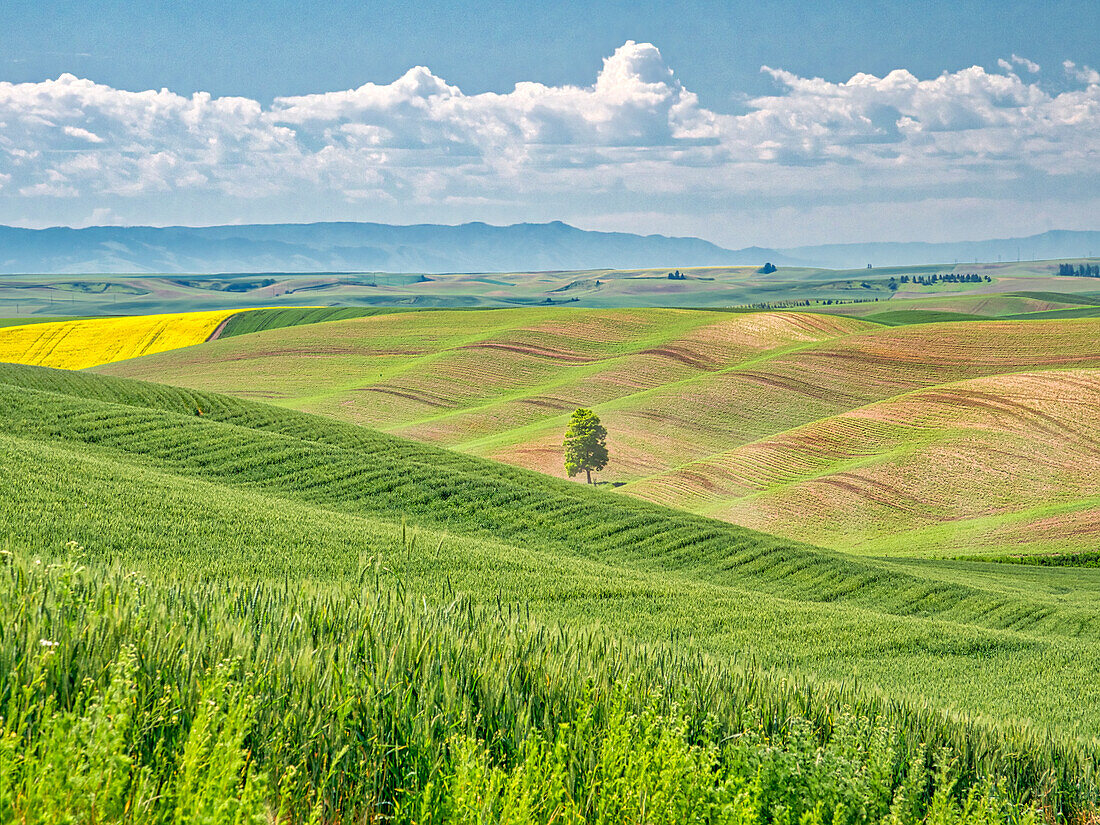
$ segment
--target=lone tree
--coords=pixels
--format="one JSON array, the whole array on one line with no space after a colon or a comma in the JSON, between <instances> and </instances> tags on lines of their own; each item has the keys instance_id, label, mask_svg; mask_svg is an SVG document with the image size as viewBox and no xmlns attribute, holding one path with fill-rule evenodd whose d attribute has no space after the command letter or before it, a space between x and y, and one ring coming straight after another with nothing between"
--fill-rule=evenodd
<instances>
[{"instance_id":1,"label":"lone tree","mask_svg":"<svg viewBox=\"0 0 1100 825\"><path fill-rule=\"evenodd\" d=\"M602 470L608 462L608 453L606 445L607 431L596 414L591 409L577 408L573 414L566 431L564 443L565 451L564 455L565 465L569 477L574 477L581 471L585 471L588 483L592 483L591 472Z\"/></svg>"}]
</instances>

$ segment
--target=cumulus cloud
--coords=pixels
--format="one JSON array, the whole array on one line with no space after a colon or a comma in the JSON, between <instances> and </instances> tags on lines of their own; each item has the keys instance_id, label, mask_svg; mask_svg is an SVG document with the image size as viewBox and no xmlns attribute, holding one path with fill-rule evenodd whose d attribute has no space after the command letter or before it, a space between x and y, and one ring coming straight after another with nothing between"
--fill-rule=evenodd
<instances>
[{"instance_id":1,"label":"cumulus cloud","mask_svg":"<svg viewBox=\"0 0 1100 825\"><path fill-rule=\"evenodd\" d=\"M522 81L507 93L468 94L420 65L387 84L368 83L350 90L277 98L267 107L251 99L158 91L128 92L69 75L38 83L0 83L0 200L17 192L22 199L80 199L85 211L133 202L187 203L201 223L203 203L268 203L448 205L470 209L524 207L538 202L606 204L606 212L639 213L653 208L646 201L728 204L739 198L835 197L837 193L874 192L876 199L919 199L939 191L956 197L992 189L1011 199L1014 184L1022 192L1039 180L1097 181L1100 146L1100 75L1087 66L1063 65L1074 86L1054 95L1029 78L1041 67L1018 54L1000 62L1001 73L974 67L924 80L901 68L882 77L860 73L843 82L803 77L779 68L763 67L776 92L749 100L745 114L713 112L681 84L654 44L628 42L608 57L590 86L555 86Z\"/></svg>"}]
</instances>

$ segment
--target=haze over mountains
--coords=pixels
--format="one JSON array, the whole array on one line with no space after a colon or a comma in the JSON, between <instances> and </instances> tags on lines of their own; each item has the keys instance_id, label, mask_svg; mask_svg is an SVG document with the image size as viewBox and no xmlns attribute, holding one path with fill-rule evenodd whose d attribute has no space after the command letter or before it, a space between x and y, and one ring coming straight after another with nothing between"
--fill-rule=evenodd
<instances>
[{"instance_id":1,"label":"haze over mountains","mask_svg":"<svg viewBox=\"0 0 1100 825\"><path fill-rule=\"evenodd\" d=\"M367 271L445 273L678 267L774 263L778 265L839 268L981 261L1076 258L1100 252L1100 231L1051 231L1031 237L954 243L889 243L839 244L778 249L755 247L730 250L697 238L586 231L560 222L495 226L479 223L405 226L346 222L338 223L207 226L203 227L102 227L29 229L0 226L0 272L8 274L315 272Z\"/></svg>"}]
</instances>

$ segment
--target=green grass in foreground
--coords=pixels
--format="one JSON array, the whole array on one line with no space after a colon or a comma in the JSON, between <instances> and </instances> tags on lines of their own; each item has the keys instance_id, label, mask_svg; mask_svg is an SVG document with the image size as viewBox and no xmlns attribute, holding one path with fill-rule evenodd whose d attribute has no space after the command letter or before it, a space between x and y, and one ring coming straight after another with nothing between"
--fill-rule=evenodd
<instances>
[{"instance_id":1,"label":"green grass in foreground","mask_svg":"<svg viewBox=\"0 0 1100 825\"><path fill-rule=\"evenodd\" d=\"M1091 801L1097 730L1097 574L1081 569L1068 596L1056 570L1029 570L1025 587L1002 565L945 562L926 575L920 565L857 560L638 501L311 416L217 395L76 373L4 365L0 370L0 518L21 570L38 571L26 556L59 557L68 538L85 544L95 573L74 586L66 567L59 586L17 574L0 608L15 629L0 636L0 702L23 702L13 684L35 684L30 713L52 721L17 730L20 743L42 730L81 743L99 704L133 689L140 712L118 741L147 743L128 756L166 784L154 794L172 806L174 765L238 765L209 780L217 794L245 798L248 780L266 786L265 806L283 794L301 814L320 800L332 812L408 812L416 799L448 811L443 799L541 798L570 776L560 816L578 808L593 822L608 740L650 741L642 728L611 725L618 690L632 697L628 707L672 733L638 758L688 765L669 797L713 800L699 788L739 788L756 781L761 753L781 759L777 783L793 793L759 797L770 807L823 802L819 821L877 821L894 802L914 757L927 769L941 744L953 748L964 789L1002 780L1007 796L1068 810ZM522 639L547 666L534 674L506 648L447 647L434 623L442 616L483 635ZM841 749L854 760L820 796L804 789L848 706L861 735ZM858 814L833 815L841 787L879 758L894 765ZM188 751L200 702L213 691L220 716L202 723L225 731L240 760L212 759L198 742ZM579 690L590 678L604 689L590 701L601 726L590 740L571 733L589 711ZM404 648L368 653L384 631L412 630L425 626ZM783 720L798 717L813 731L790 755ZM119 592L107 569L139 572L136 597ZM159 728L153 698L163 695L183 719ZM764 740L731 734L756 729L757 707L765 707ZM384 607L379 590L409 594L404 607ZM514 632L507 605L519 603L529 624ZM925 780L921 791L905 794L926 807L936 792ZM62 657L55 670L30 662L30 653ZM475 668L502 669L518 692ZM649 775L638 766L628 784L646 789ZM722 687L725 672L758 687ZM554 774L553 752L575 760ZM757 748L725 757L732 741ZM562 638L568 652L555 654L551 638ZM217 663L228 660L231 676L218 677ZM469 608L447 607L465 592ZM756 668L792 674L785 682ZM536 698L535 688L565 700Z\"/></svg>"},{"instance_id":2,"label":"green grass in foreground","mask_svg":"<svg viewBox=\"0 0 1100 825\"><path fill-rule=\"evenodd\" d=\"M339 583L355 575L359 558L390 550L403 519L420 531L422 553L392 562L410 569L430 593L447 584L480 597L530 602L545 617L625 629L645 642L687 635L720 655L745 656L808 675L861 683L888 693L1044 728L1092 741L1100 730L1100 658L1097 654L1100 574L1079 570L1071 592L1057 578L1016 591L1011 569L986 564L992 578L974 587L974 565L938 570L932 579L920 567L847 557L629 498L312 416L222 396L79 373L10 366L0 368L0 466L6 476L0 516L12 541L34 552L47 552L72 538L102 557L188 577L281 581L299 579Z\"/></svg>"},{"instance_id":3,"label":"green grass in foreground","mask_svg":"<svg viewBox=\"0 0 1100 825\"><path fill-rule=\"evenodd\" d=\"M1076 783L1076 754L1045 748L1018 751L937 716L741 671L669 646L645 648L540 624L522 610L482 607L458 597L436 605L409 597L404 583L376 561L339 589L274 585L170 583L68 561L44 564L5 552L0 595L0 818L21 822L169 822L648 823L1030 823L1044 811L1080 811L1092 790Z\"/></svg>"}]
</instances>

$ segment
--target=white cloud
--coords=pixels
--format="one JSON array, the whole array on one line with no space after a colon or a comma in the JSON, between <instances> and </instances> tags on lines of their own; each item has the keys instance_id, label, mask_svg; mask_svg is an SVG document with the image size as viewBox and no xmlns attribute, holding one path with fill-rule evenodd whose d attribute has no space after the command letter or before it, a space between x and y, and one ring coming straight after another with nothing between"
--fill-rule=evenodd
<instances>
[{"instance_id":1,"label":"white cloud","mask_svg":"<svg viewBox=\"0 0 1100 825\"><path fill-rule=\"evenodd\" d=\"M1078 66L1072 61L1064 60L1063 66L1068 77L1078 82L1093 86L1100 84L1100 72L1086 65Z\"/></svg>"},{"instance_id":2,"label":"white cloud","mask_svg":"<svg viewBox=\"0 0 1100 825\"><path fill-rule=\"evenodd\" d=\"M0 221L37 199L78 199L85 219L92 208L112 208L114 217L147 215L149 206L199 223L260 214L330 216L336 211L376 204L382 218L416 213L421 218L488 218L491 212L527 219L552 205L557 214L716 214L739 202L787 204L871 201L900 203L983 196L1026 204L1029 191L1066 182L1086 188L1100 183L1100 74L1067 61L1064 67L1075 86L1056 95L1019 76L1017 66L1035 75L1040 66L1018 55L998 63L1005 73L974 67L922 80L902 68L880 77L863 73L838 83L763 67L776 84L776 93L749 100L744 115L712 112L678 80L654 45L629 41L608 57L591 86L553 86L521 81L508 93L467 94L424 67L414 67L390 84L369 83L344 91L278 98L268 108L251 99L158 91L128 92L69 75L38 83L0 83Z\"/></svg>"},{"instance_id":3,"label":"white cloud","mask_svg":"<svg viewBox=\"0 0 1100 825\"><path fill-rule=\"evenodd\" d=\"M1041 70L1040 65L1024 57L1012 53L1011 59L1013 63L1023 67L1029 72L1033 74L1038 74Z\"/></svg>"},{"instance_id":4,"label":"white cloud","mask_svg":"<svg viewBox=\"0 0 1100 825\"><path fill-rule=\"evenodd\" d=\"M19 189L19 194L25 197L33 197L46 196L60 198L75 198L80 194L74 187L58 182L49 182L45 181L36 184L24 186Z\"/></svg>"},{"instance_id":5,"label":"white cloud","mask_svg":"<svg viewBox=\"0 0 1100 825\"><path fill-rule=\"evenodd\" d=\"M68 125L62 128L64 134L90 143L99 144L104 142L104 139L85 129L76 126Z\"/></svg>"}]
</instances>

